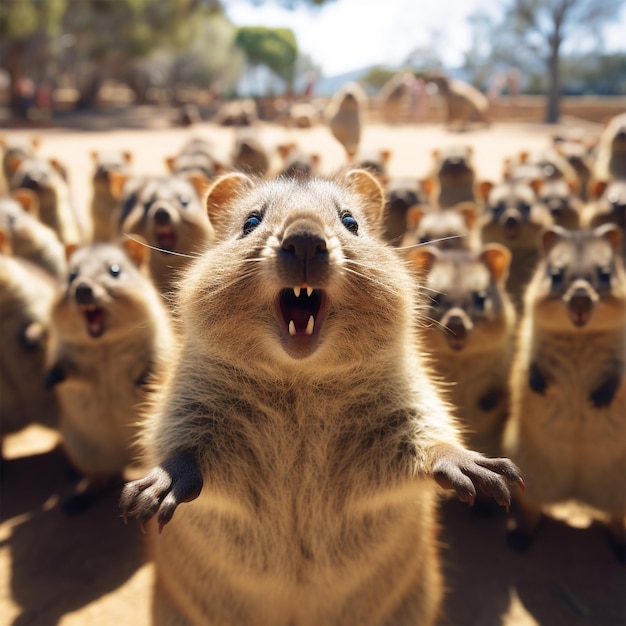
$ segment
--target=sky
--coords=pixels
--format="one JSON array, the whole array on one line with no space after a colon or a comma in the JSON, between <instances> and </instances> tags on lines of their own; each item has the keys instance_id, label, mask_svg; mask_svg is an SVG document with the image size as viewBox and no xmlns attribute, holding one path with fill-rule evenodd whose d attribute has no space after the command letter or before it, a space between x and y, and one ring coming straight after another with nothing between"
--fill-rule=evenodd
<instances>
[{"instance_id":1,"label":"sky","mask_svg":"<svg viewBox=\"0 0 626 626\"><path fill-rule=\"evenodd\" d=\"M434 46L446 67L456 67L463 63L465 51L471 46L471 32L467 23L468 16L477 10L483 10L496 19L500 16L502 0L336 0L318 8L300 7L291 11L280 7L271 0L266 0L258 7L250 0L230 0L225 3L227 16L238 26L286 27L293 30L301 53L309 55L325 76L332 76L374 65L396 66L402 64L412 50L419 47ZM607 51L626 50L626 3L621 12L605 31Z\"/></svg>"}]
</instances>

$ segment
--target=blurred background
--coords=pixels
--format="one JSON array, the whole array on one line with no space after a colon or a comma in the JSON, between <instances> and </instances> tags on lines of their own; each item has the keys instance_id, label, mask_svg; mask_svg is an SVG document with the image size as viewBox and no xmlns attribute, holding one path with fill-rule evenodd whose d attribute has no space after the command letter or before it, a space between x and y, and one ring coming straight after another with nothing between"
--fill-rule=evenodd
<instances>
[{"instance_id":1,"label":"blurred background","mask_svg":"<svg viewBox=\"0 0 626 626\"><path fill-rule=\"evenodd\" d=\"M6 126L51 125L73 112L89 111L103 112L122 107L177 107L192 102L207 120L225 100L252 96L262 105L277 99L328 98L346 81L359 81L373 96L397 70L406 68L418 74L437 70L473 84L490 98L493 118L510 117L555 123L574 106L580 117L597 121L613 113L616 98L622 105L626 90L626 6L622 0L442 0L435 3L410 0L221 0L2 0L0 7L0 121ZM609 103L612 111L603 111L601 102ZM269 107L260 106L261 117Z\"/></svg>"}]
</instances>

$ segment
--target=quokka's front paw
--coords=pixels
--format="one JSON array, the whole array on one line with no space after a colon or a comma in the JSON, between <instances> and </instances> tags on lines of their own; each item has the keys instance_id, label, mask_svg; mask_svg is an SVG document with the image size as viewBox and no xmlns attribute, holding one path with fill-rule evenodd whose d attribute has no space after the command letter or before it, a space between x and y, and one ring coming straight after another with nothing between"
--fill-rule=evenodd
<instances>
[{"instance_id":1,"label":"quokka's front paw","mask_svg":"<svg viewBox=\"0 0 626 626\"><path fill-rule=\"evenodd\" d=\"M432 471L435 479L443 488L455 490L457 496L461 501L473 504L477 494L494 499L499 505L503 506L508 510L511 503L511 487L517 485L523 489L524 485L520 472L513 462L505 458L488 458L479 453L455 446L443 444L436 447L433 451L433 458Z\"/></svg>"},{"instance_id":2,"label":"quokka's front paw","mask_svg":"<svg viewBox=\"0 0 626 626\"><path fill-rule=\"evenodd\" d=\"M126 522L128 515L137 517L143 530L146 522L156 514L160 532L171 519L177 507L181 503L191 501L199 496L203 485L203 479L197 463L191 455L184 453L180 453L169 458L161 465L151 470L147 476L142 479L127 483L123 488L120 500L120 505L123 517Z\"/></svg>"}]
</instances>

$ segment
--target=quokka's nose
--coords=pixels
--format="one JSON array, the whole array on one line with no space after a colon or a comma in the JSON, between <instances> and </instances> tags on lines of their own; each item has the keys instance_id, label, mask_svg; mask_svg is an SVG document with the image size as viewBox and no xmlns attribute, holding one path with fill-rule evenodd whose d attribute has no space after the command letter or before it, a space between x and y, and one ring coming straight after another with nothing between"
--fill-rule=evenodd
<instances>
[{"instance_id":1,"label":"quokka's nose","mask_svg":"<svg viewBox=\"0 0 626 626\"><path fill-rule=\"evenodd\" d=\"M318 255L327 253L327 245L326 240L322 234L316 231L303 228L296 228L291 232L287 234L282 243L282 250L287 253L294 256L299 259L305 261L314 259Z\"/></svg>"},{"instance_id":2,"label":"quokka's nose","mask_svg":"<svg viewBox=\"0 0 626 626\"><path fill-rule=\"evenodd\" d=\"M88 304L92 302L94 298L93 290L92 290L91 286L84 282L79 284L76 288L75 293L75 297L76 301L80 304Z\"/></svg>"}]
</instances>

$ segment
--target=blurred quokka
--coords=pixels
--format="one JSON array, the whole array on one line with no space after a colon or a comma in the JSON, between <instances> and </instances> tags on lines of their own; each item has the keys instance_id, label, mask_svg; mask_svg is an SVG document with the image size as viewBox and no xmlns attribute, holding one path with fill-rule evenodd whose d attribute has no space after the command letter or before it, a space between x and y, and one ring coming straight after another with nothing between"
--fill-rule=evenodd
<instances>
[{"instance_id":1,"label":"blurred quokka","mask_svg":"<svg viewBox=\"0 0 626 626\"><path fill-rule=\"evenodd\" d=\"M384 232L384 236L385 240L395 246L400 246L402 237L407 229L407 214L409 209L416 205L426 203L426 199L421 189L420 182L415 178L391 178L386 187L387 206L386 206L384 222L385 227Z\"/></svg>"},{"instance_id":2,"label":"blurred quokka","mask_svg":"<svg viewBox=\"0 0 626 626\"><path fill-rule=\"evenodd\" d=\"M440 149L432 151L433 164L431 174L421 182L429 198L429 202L433 207L444 208L449 208L464 202L476 202L477 198L475 193L476 175L473 163L473 150L471 146L459 145L453 145Z\"/></svg>"},{"instance_id":3,"label":"blurred quokka","mask_svg":"<svg viewBox=\"0 0 626 626\"><path fill-rule=\"evenodd\" d=\"M157 466L145 478L125 486L121 502L124 512L150 524L156 568L154 619L156 624L433 624L443 590L437 545L436 482L455 490L462 500L473 501L477 490L484 489L501 504L508 505L509 485L521 479L507 459L489 459L462 447L448 406L442 401L421 356L417 332L420 302L416 280L394 250L382 242L384 192L372 174L357 170L332 180L277 179L257 182L237 173L218 179L208 193L207 206L219 240L188 269L179 294L183 334L182 351L148 416L143 437L149 460Z\"/></svg>"},{"instance_id":4,"label":"blurred quokka","mask_svg":"<svg viewBox=\"0 0 626 626\"><path fill-rule=\"evenodd\" d=\"M591 180L594 157L595 142L585 140L581 138L576 139L560 138L554 137L554 146L558 153L565 158L568 163L572 166L578 178L578 195L582 201L588 201L588 187Z\"/></svg>"},{"instance_id":5,"label":"blurred quokka","mask_svg":"<svg viewBox=\"0 0 626 626\"><path fill-rule=\"evenodd\" d=\"M349 169L364 169L375 175L385 189L389 179L388 169L392 154L391 150L382 148L384 149L377 149L359 150L352 159L349 164Z\"/></svg>"},{"instance_id":6,"label":"blurred quokka","mask_svg":"<svg viewBox=\"0 0 626 626\"><path fill-rule=\"evenodd\" d=\"M424 335L424 349L431 357L436 372L449 386L449 396L466 434L466 442L470 448L491 456L501 455L502 435L509 404L509 375L514 345L515 311L505 288L505 284L511 256L509 250L498 244L487 244L477 251L453 250L441 250L433 246L414 248L409 255L419 273L426 276L425 281L431 301L427 314L428 320Z\"/></svg>"},{"instance_id":7,"label":"blurred quokka","mask_svg":"<svg viewBox=\"0 0 626 626\"><path fill-rule=\"evenodd\" d=\"M523 182L532 183L536 180L541 181L550 181L564 179L576 193L579 187L578 176L576 172L564 156L562 156L553 146L531 152L522 151L516 158L506 159L503 175L504 179L511 182Z\"/></svg>"},{"instance_id":8,"label":"blurred quokka","mask_svg":"<svg viewBox=\"0 0 626 626\"><path fill-rule=\"evenodd\" d=\"M163 362L173 350L173 338L169 313L148 275L149 249L139 241L125 239L122 246L100 243L69 250L69 278L58 294L52 310L53 334L46 380L49 387L53 387L60 405L59 426L64 447L70 460L87 479L87 488L68 501L66 510L73 512L82 510L98 492L120 477L137 456L136 442L140 408L147 398L149 383L158 381L164 370Z\"/></svg>"},{"instance_id":9,"label":"blurred quokka","mask_svg":"<svg viewBox=\"0 0 626 626\"><path fill-rule=\"evenodd\" d=\"M281 176L309 178L319 176L320 170L321 157L318 153L305 151L292 141L278 146L278 152L282 160L282 165L279 172Z\"/></svg>"},{"instance_id":10,"label":"blurred quokka","mask_svg":"<svg viewBox=\"0 0 626 626\"><path fill-rule=\"evenodd\" d=\"M481 188L486 198L485 212L480 219L479 226L482 243L498 243L507 247L512 252L512 257L506 286L518 311L521 307L524 291L539 260L539 234L553 224L553 219L547 207L538 200L535 190L542 183L536 182L534 188L528 183L507 181L493 186L487 183L482 183Z\"/></svg>"},{"instance_id":11,"label":"blurred quokka","mask_svg":"<svg viewBox=\"0 0 626 626\"><path fill-rule=\"evenodd\" d=\"M599 180L626 180L626 112L612 118L605 127L602 132L600 138L597 151L597 156L593 170L592 178Z\"/></svg>"},{"instance_id":12,"label":"blurred quokka","mask_svg":"<svg viewBox=\"0 0 626 626\"><path fill-rule=\"evenodd\" d=\"M600 225L610 223L618 226L626 233L626 181L614 180L612 181L594 181L590 187L590 193L592 200L584 206L581 217L582 225L589 228L594 228ZM622 256L626 263L626 237L622 242Z\"/></svg>"},{"instance_id":13,"label":"blurred quokka","mask_svg":"<svg viewBox=\"0 0 626 626\"><path fill-rule=\"evenodd\" d=\"M116 224L119 219L120 206L118 198L112 193L111 178L111 172L121 173L127 176L130 174L132 162L132 153L128 151L112 151L102 152L92 151L91 156L94 166L94 172L92 178L92 195L90 208L93 227L93 242L109 242L117 238Z\"/></svg>"},{"instance_id":14,"label":"blurred quokka","mask_svg":"<svg viewBox=\"0 0 626 626\"><path fill-rule=\"evenodd\" d=\"M166 165L169 172L181 176L199 175L203 177L208 181L219 174L224 172L226 168L214 155L215 149L211 142L201 137L195 137L187 141L177 156L166 158Z\"/></svg>"},{"instance_id":15,"label":"blurred quokka","mask_svg":"<svg viewBox=\"0 0 626 626\"><path fill-rule=\"evenodd\" d=\"M85 241L85 234L75 211L70 194L70 189L65 168L56 159L30 158L21 161L14 171L10 184L11 189L26 188L35 192L39 200L39 217L42 222L54 230L61 241L67 245L77 245Z\"/></svg>"},{"instance_id":16,"label":"blurred quokka","mask_svg":"<svg viewBox=\"0 0 626 626\"><path fill-rule=\"evenodd\" d=\"M0 148L2 151L2 169L4 177L4 184L0 185L3 193L8 193L11 183L11 179L15 171L21 162L25 159L36 157L40 146L40 142L38 138L27 139L19 137L12 137L9 139L5 137L0 137Z\"/></svg>"},{"instance_id":17,"label":"blurred quokka","mask_svg":"<svg viewBox=\"0 0 626 626\"><path fill-rule=\"evenodd\" d=\"M325 117L332 135L344 148L348 161L352 160L359 150L361 140L362 128L365 122L366 109L368 100L367 95L357 82L350 82L343 85L333 96L325 112Z\"/></svg>"},{"instance_id":18,"label":"blurred quokka","mask_svg":"<svg viewBox=\"0 0 626 626\"><path fill-rule=\"evenodd\" d=\"M64 247L55 232L38 219L39 204L37 196L32 191L25 189L13 190L11 198L0 198L0 227L9 243L13 255L27 260L45 270L58 279L64 279L67 271L67 266Z\"/></svg>"},{"instance_id":19,"label":"blurred quokka","mask_svg":"<svg viewBox=\"0 0 626 626\"><path fill-rule=\"evenodd\" d=\"M581 201L575 192L576 189L563 178L544 181L540 186L538 193L538 198L549 210L555 225L570 229L578 229L580 225L581 216L583 205Z\"/></svg>"},{"instance_id":20,"label":"blurred quokka","mask_svg":"<svg viewBox=\"0 0 626 626\"><path fill-rule=\"evenodd\" d=\"M258 132L249 130L243 130L238 132L234 142L232 157L232 164L234 169L251 175L262 176L268 175L272 166L271 159L267 149L264 145L259 136Z\"/></svg>"},{"instance_id":21,"label":"blurred quokka","mask_svg":"<svg viewBox=\"0 0 626 626\"><path fill-rule=\"evenodd\" d=\"M11 256L10 243L5 237L4 231L0 229L0 412L2 419L2 437L20 430L31 423L37 422L52 427L56 427L57 409L54 395L44 387L47 342L49 337L51 308L56 292L56 282L52 276L27 260Z\"/></svg>"},{"instance_id":22,"label":"blurred quokka","mask_svg":"<svg viewBox=\"0 0 626 626\"><path fill-rule=\"evenodd\" d=\"M206 180L192 175L189 180L178 176L167 176L130 179L118 174L113 177L114 193L121 201L121 213L118 226L119 236L142 237L152 249L149 262L151 275L160 292L167 298L176 290L176 284L182 269L214 239L214 232L199 197Z\"/></svg>"},{"instance_id":23,"label":"blurred quokka","mask_svg":"<svg viewBox=\"0 0 626 626\"><path fill-rule=\"evenodd\" d=\"M465 128L474 123L489 125L489 102L485 95L473 86L463 81L441 75L427 75L425 80L436 85L438 89L438 93L445 103L446 119L448 127L456 126L459 130Z\"/></svg>"},{"instance_id":24,"label":"blurred quokka","mask_svg":"<svg viewBox=\"0 0 626 626\"><path fill-rule=\"evenodd\" d=\"M464 202L454 207L446 209L433 209L424 205L413 206L407 211L406 220L406 231L401 241L400 247L404 249L413 247L417 245L431 243L441 249L476 249L480 242L480 233L476 226L478 210L474 202Z\"/></svg>"},{"instance_id":25,"label":"blurred quokka","mask_svg":"<svg viewBox=\"0 0 626 626\"><path fill-rule=\"evenodd\" d=\"M528 288L511 380L512 405L510 418L505 431L505 451L522 467L528 490L517 497L518 536L529 536L540 520L541 506L575 499L609 515L614 538L623 548L626 505L626 331L626 274L619 254L622 232L614 225L605 225L593 230L568 231L555 226L542 236L543 257Z\"/></svg>"}]
</instances>

